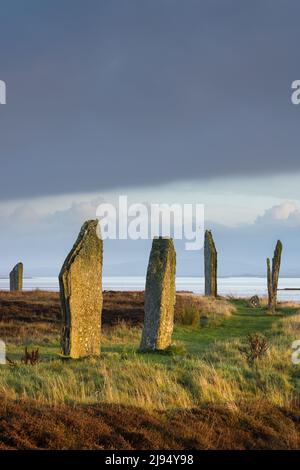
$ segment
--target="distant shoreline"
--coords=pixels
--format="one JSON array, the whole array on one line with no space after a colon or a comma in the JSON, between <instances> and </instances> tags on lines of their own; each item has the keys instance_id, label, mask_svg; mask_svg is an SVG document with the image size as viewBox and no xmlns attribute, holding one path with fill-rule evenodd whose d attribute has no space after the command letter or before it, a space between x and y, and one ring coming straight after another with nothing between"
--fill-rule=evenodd
<instances>
[{"instance_id":1,"label":"distant shoreline","mask_svg":"<svg viewBox=\"0 0 300 470\"><path fill-rule=\"evenodd\" d=\"M243 278L254 278L265 279L267 275L259 274L233 274L231 275L219 275L217 279ZM137 274L135 275L111 275L107 276L105 275L102 277L107 278L115 279L122 278L137 278L146 277L146 274ZM38 275L24 276L24 280L41 279L54 278L58 278L58 274L56 275ZM185 275L179 274L181 275L177 275L177 278L203 279L204 279L204 275L199 276L186 274ZM300 274L294 275L288 275L282 274L279 279L300 279ZM0 280L9 280L9 276L5 275L0 275Z\"/></svg>"}]
</instances>

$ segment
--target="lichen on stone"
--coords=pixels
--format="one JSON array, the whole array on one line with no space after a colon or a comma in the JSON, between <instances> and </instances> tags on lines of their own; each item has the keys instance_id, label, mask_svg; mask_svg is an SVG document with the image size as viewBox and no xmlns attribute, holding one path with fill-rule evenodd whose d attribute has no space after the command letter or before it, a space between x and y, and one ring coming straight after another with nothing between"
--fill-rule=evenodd
<instances>
[{"instance_id":1,"label":"lichen on stone","mask_svg":"<svg viewBox=\"0 0 300 470\"><path fill-rule=\"evenodd\" d=\"M96 355L100 355L101 331L101 319L103 298L102 293L103 242L97 233L98 220L91 220L84 223L73 247L66 259L59 275L60 293L62 312L62 325L61 344L63 354L73 358L77 358Z\"/></svg>"},{"instance_id":2,"label":"lichen on stone","mask_svg":"<svg viewBox=\"0 0 300 470\"><path fill-rule=\"evenodd\" d=\"M205 283L205 295L210 296L217 297L217 252L211 231L206 230L205 234L204 251L204 261Z\"/></svg>"},{"instance_id":3,"label":"lichen on stone","mask_svg":"<svg viewBox=\"0 0 300 470\"><path fill-rule=\"evenodd\" d=\"M16 264L10 273L10 291L21 291L23 288L23 263L19 262L20 263Z\"/></svg>"},{"instance_id":4,"label":"lichen on stone","mask_svg":"<svg viewBox=\"0 0 300 470\"><path fill-rule=\"evenodd\" d=\"M160 237L154 239L152 245L147 272L145 294L145 317L140 350L144 351L149 350L163 350L169 347L171 343L174 321L174 309L176 294L175 282L176 264L176 254L172 239L168 239Z\"/></svg>"}]
</instances>

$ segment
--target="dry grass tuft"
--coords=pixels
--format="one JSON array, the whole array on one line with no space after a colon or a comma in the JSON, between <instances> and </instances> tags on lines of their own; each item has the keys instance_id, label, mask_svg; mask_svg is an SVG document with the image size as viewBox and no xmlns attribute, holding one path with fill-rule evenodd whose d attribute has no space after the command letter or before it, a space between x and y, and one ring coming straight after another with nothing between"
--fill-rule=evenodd
<instances>
[{"instance_id":1,"label":"dry grass tuft","mask_svg":"<svg viewBox=\"0 0 300 470\"><path fill-rule=\"evenodd\" d=\"M300 305L299 302L291 301L278 301L277 304L278 309L283 308L299 308ZM260 297L260 302L261 306L263 306L267 307L268 305L268 301L267 297L262 297L261 299Z\"/></svg>"},{"instance_id":2,"label":"dry grass tuft","mask_svg":"<svg viewBox=\"0 0 300 470\"><path fill-rule=\"evenodd\" d=\"M236 310L235 306L227 300L222 298L217 298L205 296L202 296L194 294L178 293L177 295L175 309L175 320L178 324L195 326L199 324L199 320L202 315L209 317L214 320L231 316Z\"/></svg>"}]
</instances>

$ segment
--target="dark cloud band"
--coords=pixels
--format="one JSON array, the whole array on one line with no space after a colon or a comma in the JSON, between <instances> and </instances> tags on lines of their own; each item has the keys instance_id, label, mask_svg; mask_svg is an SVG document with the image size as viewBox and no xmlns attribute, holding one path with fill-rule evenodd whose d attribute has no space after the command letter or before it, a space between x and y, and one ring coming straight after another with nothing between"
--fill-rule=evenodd
<instances>
[{"instance_id":1,"label":"dark cloud band","mask_svg":"<svg viewBox=\"0 0 300 470\"><path fill-rule=\"evenodd\" d=\"M0 199L96 190L199 178L260 175L300 170L298 151L299 108L291 105L290 86L293 80L298 79L299 3L291 0L285 2L253 1L247 5L236 0L183 1L155 0L149 2L138 0L91 0L87 3L77 0L55 0L46 3L30 0L26 2L14 0L2 7L3 26L0 33L1 78L7 82L7 105L0 108Z\"/></svg>"}]
</instances>

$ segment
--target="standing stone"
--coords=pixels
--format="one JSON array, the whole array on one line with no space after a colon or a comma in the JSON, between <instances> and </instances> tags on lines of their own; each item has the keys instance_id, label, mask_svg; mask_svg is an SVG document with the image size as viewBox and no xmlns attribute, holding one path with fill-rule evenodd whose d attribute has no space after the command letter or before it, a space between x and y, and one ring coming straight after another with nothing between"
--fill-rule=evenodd
<instances>
[{"instance_id":1,"label":"standing stone","mask_svg":"<svg viewBox=\"0 0 300 470\"><path fill-rule=\"evenodd\" d=\"M23 262L22 264L21 262L16 265L10 273L10 291L21 291L23 287Z\"/></svg>"},{"instance_id":2,"label":"standing stone","mask_svg":"<svg viewBox=\"0 0 300 470\"><path fill-rule=\"evenodd\" d=\"M210 296L217 297L217 253L213 238L211 231L206 230L205 235L204 252L205 270L204 268L205 274L205 295Z\"/></svg>"},{"instance_id":3,"label":"standing stone","mask_svg":"<svg viewBox=\"0 0 300 470\"><path fill-rule=\"evenodd\" d=\"M78 358L100 354L102 304L103 303L102 286L103 242L97 232L98 220L90 220L84 223L77 239L72 249L66 259L59 274L60 294L62 310L62 336L61 341L63 354L72 358Z\"/></svg>"},{"instance_id":4,"label":"standing stone","mask_svg":"<svg viewBox=\"0 0 300 470\"><path fill-rule=\"evenodd\" d=\"M282 244L279 239L277 242L272 261L272 270L271 267L271 263L269 258L267 258L267 273L268 295L268 309L270 313L275 313L276 309L277 301L277 295L279 275L281 262Z\"/></svg>"},{"instance_id":5,"label":"standing stone","mask_svg":"<svg viewBox=\"0 0 300 470\"><path fill-rule=\"evenodd\" d=\"M142 351L153 350L164 350L170 346L174 322L174 308L176 296L175 278L176 266L176 254L173 243L173 240L160 237L153 240L149 261L147 273L145 293L145 313L143 333L140 348Z\"/></svg>"}]
</instances>

